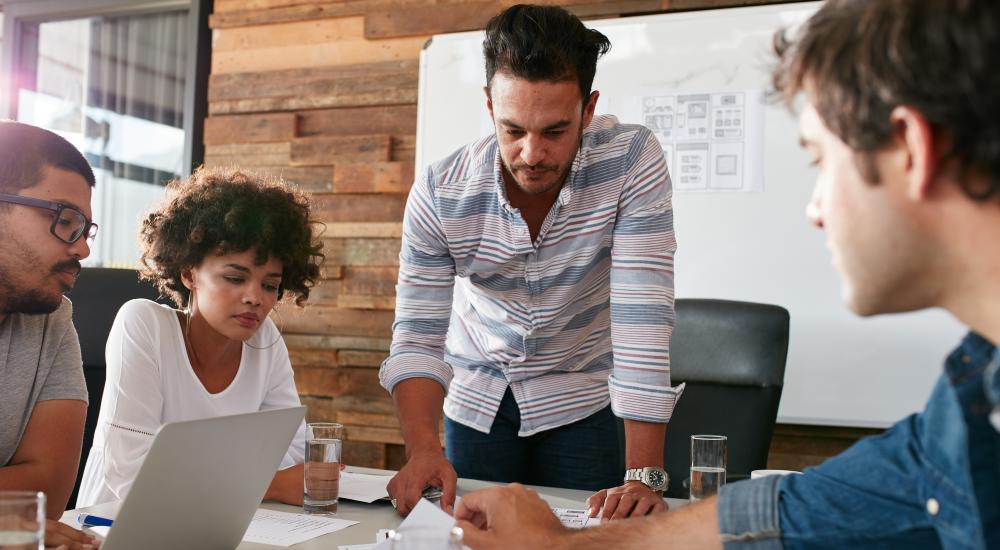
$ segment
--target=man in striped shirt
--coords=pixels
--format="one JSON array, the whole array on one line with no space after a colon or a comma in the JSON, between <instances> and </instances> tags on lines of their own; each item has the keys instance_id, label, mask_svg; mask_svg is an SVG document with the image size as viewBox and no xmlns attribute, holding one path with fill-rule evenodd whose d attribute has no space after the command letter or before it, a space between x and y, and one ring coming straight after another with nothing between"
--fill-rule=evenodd
<instances>
[{"instance_id":1,"label":"man in striped shirt","mask_svg":"<svg viewBox=\"0 0 1000 550\"><path fill-rule=\"evenodd\" d=\"M666 480L662 467L665 428L683 388L670 386L669 343L674 322L673 259L676 246L672 225L671 188L663 152L654 134L642 126L620 124L613 116L593 116L599 93L591 90L597 58L611 47L607 38L559 7L513 6L489 22L484 43L487 71L486 101L497 133L468 145L429 167L414 184L406 209L391 354L380 370L381 383L393 395L406 444L407 463L387 487L401 515L408 513L427 484L442 487L444 508L454 503L456 472L463 477L599 490L587 505L613 518L643 515L666 508L661 496ZM445 413L446 458L437 435L442 407ZM624 458L616 417L624 419Z\"/></svg>"}]
</instances>

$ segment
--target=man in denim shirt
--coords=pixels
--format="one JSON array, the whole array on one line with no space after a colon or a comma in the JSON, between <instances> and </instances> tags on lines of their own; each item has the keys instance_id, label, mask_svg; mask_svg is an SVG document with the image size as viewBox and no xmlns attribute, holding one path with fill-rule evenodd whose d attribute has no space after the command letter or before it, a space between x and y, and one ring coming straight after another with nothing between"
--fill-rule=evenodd
<instances>
[{"instance_id":1,"label":"man in denim shirt","mask_svg":"<svg viewBox=\"0 0 1000 550\"><path fill-rule=\"evenodd\" d=\"M775 43L780 60L773 82L789 103L801 93L807 101L800 115L801 142L818 165L818 179L806 216L826 233L848 306L861 316L943 307L972 329L948 361L924 411L903 420L881 435L863 440L844 453L799 476L772 477L726 485L716 497L667 513L574 532L563 529L538 496L517 485L465 495L456 513L471 548L791 548L1000 548L1000 354L995 344L1000 337L1000 2L977 0L828 0L791 41L780 35Z\"/></svg>"}]
</instances>

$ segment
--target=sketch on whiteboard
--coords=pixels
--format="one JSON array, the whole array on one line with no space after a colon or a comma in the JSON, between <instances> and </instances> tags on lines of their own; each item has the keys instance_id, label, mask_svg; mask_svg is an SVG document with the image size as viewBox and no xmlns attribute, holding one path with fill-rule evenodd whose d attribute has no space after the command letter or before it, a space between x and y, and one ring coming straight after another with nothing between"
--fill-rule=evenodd
<instances>
[{"instance_id":1,"label":"sketch on whiteboard","mask_svg":"<svg viewBox=\"0 0 1000 550\"><path fill-rule=\"evenodd\" d=\"M762 161L762 95L760 91L748 90L744 91L701 93L678 93L674 91L655 91L625 99L624 121L642 123L656 135L666 156L674 187L677 191L708 192L763 192Z\"/></svg>"}]
</instances>

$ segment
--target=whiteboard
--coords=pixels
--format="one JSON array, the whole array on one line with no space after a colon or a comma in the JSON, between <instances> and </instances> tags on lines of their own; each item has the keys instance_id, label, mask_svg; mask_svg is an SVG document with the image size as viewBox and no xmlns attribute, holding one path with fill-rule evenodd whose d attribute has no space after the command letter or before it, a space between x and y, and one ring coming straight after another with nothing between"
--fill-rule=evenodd
<instances>
[{"instance_id":1,"label":"whiteboard","mask_svg":"<svg viewBox=\"0 0 1000 550\"><path fill-rule=\"evenodd\" d=\"M797 122L781 104L768 104L761 108L760 140L762 189L744 192L687 192L677 189L678 177L673 165L675 222L678 244L676 259L676 297L704 297L772 303L788 308L791 318L790 347L778 422L869 427L884 427L923 406L941 369L943 359L966 331L942 310L859 319L841 303L839 279L831 265L823 233L809 226L803 213L816 177L805 153L799 148ZM624 122L641 122L622 115L645 90L673 90L680 93L767 91L770 81L771 43L774 30L800 23L816 10L818 3L789 4L634 17L585 22L610 37L613 49L599 61L594 88L602 92L597 111L619 115ZM418 111L417 167L423 167L491 131L482 90L485 79L481 49L482 31L434 36L421 54Z\"/></svg>"}]
</instances>

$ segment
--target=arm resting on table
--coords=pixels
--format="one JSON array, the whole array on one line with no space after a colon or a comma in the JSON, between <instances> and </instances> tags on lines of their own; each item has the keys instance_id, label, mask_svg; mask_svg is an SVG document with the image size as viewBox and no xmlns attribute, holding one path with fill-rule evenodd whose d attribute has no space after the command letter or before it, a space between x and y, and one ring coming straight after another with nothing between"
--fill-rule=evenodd
<instances>
[{"instance_id":1,"label":"arm resting on table","mask_svg":"<svg viewBox=\"0 0 1000 550\"><path fill-rule=\"evenodd\" d=\"M46 515L52 519L58 519L64 510L74 485L80 459L87 406L86 402L75 400L50 400L38 402L34 408L18 447L7 466L0 468L0 489L43 491L47 496Z\"/></svg>"}]
</instances>

